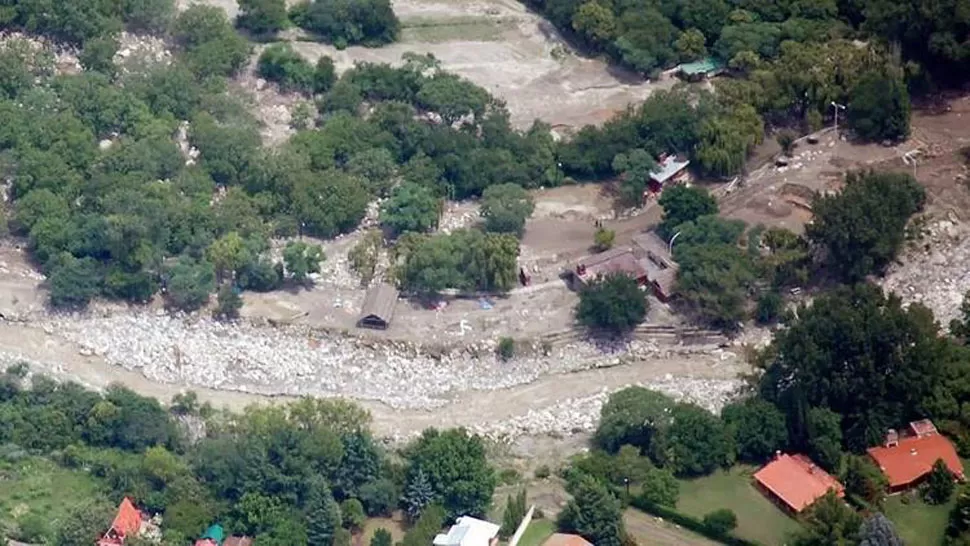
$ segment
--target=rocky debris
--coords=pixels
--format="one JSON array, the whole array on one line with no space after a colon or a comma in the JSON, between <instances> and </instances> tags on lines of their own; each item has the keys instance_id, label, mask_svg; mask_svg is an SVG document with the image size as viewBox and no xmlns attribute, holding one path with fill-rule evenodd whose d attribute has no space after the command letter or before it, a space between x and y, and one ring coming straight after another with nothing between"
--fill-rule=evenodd
<instances>
[{"instance_id":1,"label":"rocky debris","mask_svg":"<svg viewBox=\"0 0 970 546\"><path fill-rule=\"evenodd\" d=\"M4 46L13 42L19 42L25 44L29 49L29 53L35 56L34 60L38 59L37 54L52 61L54 71L58 74L77 74L81 72L82 68L77 56L78 52L77 48L53 42L44 37L16 32L0 32L0 43Z\"/></svg>"},{"instance_id":2,"label":"rocky debris","mask_svg":"<svg viewBox=\"0 0 970 546\"><path fill-rule=\"evenodd\" d=\"M484 424L472 427L473 431L493 441L510 444L521 435L551 434L564 436L593 431L597 426L601 409L613 391L605 390L595 395L581 398L571 398L539 410L532 410L527 413L502 422ZM714 413L719 413L724 406L736 396L743 384L742 380L711 380L669 377L659 381L637 384L643 387L665 393L678 401L684 401L696 404Z\"/></svg>"},{"instance_id":3,"label":"rocky debris","mask_svg":"<svg viewBox=\"0 0 970 546\"><path fill-rule=\"evenodd\" d=\"M484 342L458 347L427 347L404 342L375 341L335 334L324 335L301 327L273 328L242 323L227 324L196 317L188 318L122 313L104 316L55 316L34 325L62 336L112 363L141 373L151 380L271 395L306 395L380 401L397 408L435 408L449 403L457 392L472 390L497 390L531 382L540 376L617 365L645 358L662 358L680 354L697 354L699 349L658 347L655 343L637 340L614 352L582 342L557 347L547 355L527 356L503 363L494 356L494 343Z\"/></svg>"},{"instance_id":4,"label":"rocky debris","mask_svg":"<svg viewBox=\"0 0 970 546\"><path fill-rule=\"evenodd\" d=\"M894 292L907 303L918 302L932 310L938 322L946 329L950 321L960 315L959 309L964 295L970 288L970 238L965 237L966 228L952 215L947 219L928 222L924 234L924 239L907 247L898 263L894 264L880 283L885 290Z\"/></svg>"},{"instance_id":5,"label":"rocky debris","mask_svg":"<svg viewBox=\"0 0 970 546\"><path fill-rule=\"evenodd\" d=\"M118 50L113 59L122 74L142 72L155 65L169 65L172 61L172 52L164 40L159 37L122 32L118 41Z\"/></svg>"},{"instance_id":6,"label":"rocky debris","mask_svg":"<svg viewBox=\"0 0 970 546\"><path fill-rule=\"evenodd\" d=\"M474 201L461 201L459 202L449 202L445 209L439 222L438 228L440 232L447 233L463 228L467 228L472 226L481 220L478 203Z\"/></svg>"}]
</instances>

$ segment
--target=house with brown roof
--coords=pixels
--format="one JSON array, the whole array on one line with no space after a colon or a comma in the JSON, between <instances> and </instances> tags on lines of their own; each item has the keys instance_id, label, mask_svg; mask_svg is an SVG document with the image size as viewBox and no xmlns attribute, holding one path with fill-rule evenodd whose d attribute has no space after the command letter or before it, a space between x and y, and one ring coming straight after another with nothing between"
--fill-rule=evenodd
<instances>
[{"instance_id":1,"label":"house with brown roof","mask_svg":"<svg viewBox=\"0 0 970 546\"><path fill-rule=\"evenodd\" d=\"M774 459L755 473L753 477L758 488L777 504L793 515L799 514L820 498L832 490L840 498L844 497L844 486L832 476L812 462L807 456L801 454L789 455L778 452Z\"/></svg>"},{"instance_id":2,"label":"house with brown roof","mask_svg":"<svg viewBox=\"0 0 970 546\"><path fill-rule=\"evenodd\" d=\"M651 231L637 234L633 236L634 252L639 258L647 273L647 280L657 298L663 301L667 301L674 295L677 276L679 266L672 256L669 245L655 233Z\"/></svg>"},{"instance_id":3,"label":"house with brown roof","mask_svg":"<svg viewBox=\"0 0 970 546\"><path fill-rule=\"evenodd\" d=\"M674 261L667 244L653 232L638 233L633 238L634 245L630 247L616 248L585 257L576 263L566 274L574 289L580 289L597 279L613 274L621 274L633 278L639 285L649 287L660 301L668 301L674 294L679 265Z\"/></svg>"},{"instance_id":4,"label":"house with brown roof","mask_svg":"<svg viewBox=\"0 0 970 546\"><path fill-rule=\"evenodd\" d=\"M118 511L110 527L98 541L97 546L122 546L127 538L140 534L143 525L147 519L137 509L129 498L125 497L119 506Z\"/></svg>"},{"instance_id":5,"label":"house with brown roof","mask_svg":"<svg viewBox=\"0 0 970 546\"><path fill-rule=\"evenodd\" d=\"M926 419L910 423L901 433L895 430L889 430L883 445L867 450L869 455L888 478L890 494L907 490L917 486L924 481L931 472L936 460L942 460L950 471L955 480L961 481L965 479L964 468L953 444L945 437L939 433L931 420Z\"/></svg>"},{"instance_id":6,"label":"house with brown roof","mask_svg":"<svg viewBox=\"0 0 970 546\"><path fill-rule=\"evenodd\" d=\"M399 291L390 284L379 283L368 290L365 296L361 314L357 324L361 327L380 329L387 329L392 319L397 302Z\"/></svg>"},{"instance_id":7,"label":"house with brown roof","mask_svg":"<svg viewBox=\"0 0 970 546\"><path fill-rule=\"evenodd\" d=\"M582 537L576 534L554 533L543 542L542 546L592 546L594 545Z\"/></svg>"}]
</instances>

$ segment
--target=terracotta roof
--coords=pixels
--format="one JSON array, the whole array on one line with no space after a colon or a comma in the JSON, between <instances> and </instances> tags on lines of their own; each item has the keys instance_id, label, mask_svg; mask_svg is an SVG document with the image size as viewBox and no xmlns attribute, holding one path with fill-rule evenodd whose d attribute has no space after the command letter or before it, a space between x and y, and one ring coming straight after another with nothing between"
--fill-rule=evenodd
<instances>
[{"instance_id":1,"label":"terracotta roof","mask_svg":"<svg viewBox=\"0 0 970 546\"><path fill-rule=\"evenodd\" d=\"M844 488L837 480L815 464L807 456L781 454L754 474L754 479L782 501L794 512L800 512L812 504L815 500L824 495L830 490L834 490L839 497L844 496Z\"/></svg>"},{"instance_id":2,"label":"terracotta roof","mask_svg":"<svg viewBox=\"0 0 970 546\"><path fill-rule=\"evenodd\" d=\"M222 546L252 546L253 542L251 538L243 536L244 537L236 536L229 536L225 541Z\"/></svg>"},{"instance_id":3,"label":"terracotta roof","mask_svg":"<svg viewBox=\"0 0 970 546\"><path fill-rule=\"evenodd\" d=\"M120 505L116 516L112 523L111 528L120 535L125 537L137 534L140 529L142 520L140 512L136 508L128 497L125 497Z\"/></svg>"},{"instance_id":4,"label":"terracotta roof","mask_svg":"<svg viewBox=\"0 0 970 546\"><path fill-rule=\"evenodd\" d=\"M573 534L555 533L544 542L542 546L594 546L589 541L578 535Z\"/></svg>"},{"instance_id":5,"label":"terracotta roof","mask_svg":"<svg viewBox=\"0 0 970 546\"><path fill-rule=\"evenodd\" d=\"M919 436L901 438L897 445L889 447L883 446L871 448L867 451L889 479L890 487L894 488L914 483L930 472L934 463L941 458L957 479L964 479L964 469L955 449L948 439L936 432Z\"/></svg>"}]
</instances>

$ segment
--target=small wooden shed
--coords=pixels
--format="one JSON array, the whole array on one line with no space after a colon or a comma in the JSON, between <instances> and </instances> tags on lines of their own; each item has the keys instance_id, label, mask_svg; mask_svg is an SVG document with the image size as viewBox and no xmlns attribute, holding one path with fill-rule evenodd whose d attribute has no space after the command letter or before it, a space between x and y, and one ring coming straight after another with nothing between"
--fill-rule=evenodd
<instances>
[{"instance_id":1,"label":"small wooden shed","mask_svg":"<svg viewBox=\"0 0 970 546\"><path fill-rule=\"evenodd\" d=\"M366 293L360 317L357 326L377 329L386 329L392 320L399 292L396 288L389 284L381 283L370 288Z\"/></svg>"}]
</instances>

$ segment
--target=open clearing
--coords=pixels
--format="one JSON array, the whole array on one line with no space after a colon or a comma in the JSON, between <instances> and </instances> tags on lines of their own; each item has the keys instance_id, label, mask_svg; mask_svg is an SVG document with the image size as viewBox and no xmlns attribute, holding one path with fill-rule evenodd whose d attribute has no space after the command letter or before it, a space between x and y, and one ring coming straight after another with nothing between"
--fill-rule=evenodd
<instances>
[{"instance_id":1,"label":"open clearing","mask_svg":"<svg viewBox=\"0 0 970 546\"><path fill-rule=\"evenodd\" d=\"M947 503L940 505L929 505L922 501L917 495L909 494L900 494L888 498L884 503L883 510L887 517L892 520L901 537L906 544L942 544L950 513L955 505L956 495Z\"/></svg>"},{"instance_id":2,"label":"open clearing","mask_svg":"<svg viewBox=\"0 0 970 546\"><path fill-rule=\"evenodd\" d=\"M465 77L507 102L514 126L525 128L538 118L567 133L584 125L601 123L629 104L644 100L654 89L671 87L676 81L668 77L659 82L646 82L641 77L610 67L603 60L582 58L562 39L552 25L513 0L396 0L391 3L402 24L400 41L380 48L352 47L340 50L328 45L305 40L297 30L287 32L286 37L292 39L294 48L314 63L322 54L332 57L341 72L359 61L399 64L403 53L433 54L441 63L442 68ZM199 2L222 7L233 18L238 10L235 0L181 0L180 8ZM285 97L275 101L265 96L261 108L272 109L286 102Z\"/></svg>"},{"instance_id":3,"label":"open clearing","mask_svg":"<svg viewBox=\"0 0 970 546\"><path fill-rule=\"evenodd\" d=\"M61 467L46 459L31 457L27 457L14 461L0 461L0 528L13 528L18 520L28 514L39 516L49 523L52 530L65 515L67 510L99 496L102 492L100 485L84 472L69 470Z\"/></svg>"}]
</instances>

